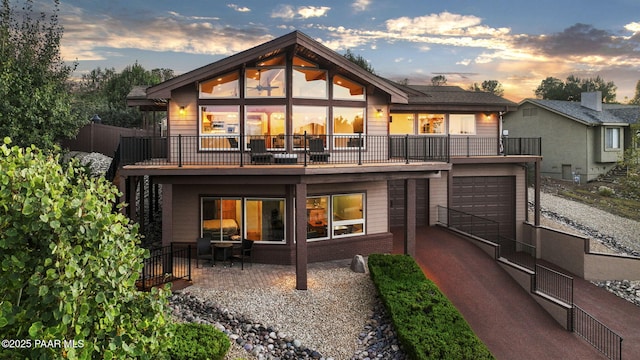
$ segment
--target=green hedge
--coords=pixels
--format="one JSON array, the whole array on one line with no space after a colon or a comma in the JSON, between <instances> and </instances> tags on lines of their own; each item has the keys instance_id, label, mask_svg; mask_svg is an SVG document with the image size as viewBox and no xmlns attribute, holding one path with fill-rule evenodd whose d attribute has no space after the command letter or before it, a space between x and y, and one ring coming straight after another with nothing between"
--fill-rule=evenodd
<instances>
[{"instance_id":1,"label":"green hedge","mask_svg":"<svg viewBox=\"0 0 640 360\"><path fill-rule=\"evenodd\" d=\"M230 347L230 342L227 336L220 331L209 325L193 323L175 323L175 332L169 351L170 358L173 360L223 360Z\"/></svg>"},{"instance_id":2,"label":"green hedge","mask_svg":"<svg viewBox=\"0 0 640 360\"><path fill-rule=\"evenodd\" d=\"M487 348L474 333L460 313L432 281L428 280L412 257L405 255L393 255L371 254L368 259L368 265L372 279L393 322L400 342L410 359L495 359Z\"/></svg>"}]
</instances>

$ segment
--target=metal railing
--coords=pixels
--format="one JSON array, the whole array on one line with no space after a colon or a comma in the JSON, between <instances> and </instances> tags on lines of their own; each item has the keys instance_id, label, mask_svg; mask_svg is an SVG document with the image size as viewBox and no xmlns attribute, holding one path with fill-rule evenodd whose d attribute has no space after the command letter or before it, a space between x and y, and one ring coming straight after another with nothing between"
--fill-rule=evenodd
<instances>
[{"instance_id":1,"label":"metal railing","mask_svg":"<svg viewBox=\"0 0 640 360\"><path fill-rule=\"evenodd\" d=\"M573 304L574 297L573 296L573 278L544 266L537 264L535 267L534 290L562 301L568 304Z\"/></svg>"},{"instance_id":2,"label":"metal railing","mask_svg":"<svg viewBox=\"0 0 640 360\"><path fill-rule=\"evenodd\" d=\"M503 156L514 155L528 155L541 156L541 138L511 138L505 137L501 138L489 137L465 136L450 136L450 157L490 156L505 155Z\"/></svg>"},{"instance_id":3,"label":"metal railing","mask_svg":"<svg viewBox=\"0 0 640 360\"><path fill-rule=\"evenodd\" d=\"M305 166L309 164L349 164L415 162L449 162L451 156L493 156L500 155L501 139L495 138L400 135L366 135L361 133L328 135L314 135L305 133L298 135L255 135L221 134L193 136L182 135L167 137L121 137L120 161L122 165L140 164L153 165L172 165L180 167L186 165L231 165L242 166L256 163L256 151L251 149L252 140L260 140L264 145L264 152L260 158L260 164L284 164ZM312 149L310 139L322 139L322 149ZM513 146L513 151L526 149ZM539 139L531 139L532 142L539 144ZM318 157L318 151L324 155ZM514 152L509 155L521 155Z\"/></svg>"},{"instance_id":4,"label":"metal railing","mask_svg":"<svg viewBox=\"0 0 640 360\"><path fill-rule=\"evenodd\" d=\"M497 243L499 242L500 232L499 223L495 221L471 214L441 206L437 206L438 216L438 222L448 227Z\"/></svg>"},{"instance_id":5,"label":"metal railing","mask_svg":"<svg viewBox=\"0 0 640 360\"><path fill-rule=\"evenodd\" d=\"M143 291L149 290L150 288L180 279L186 279L191 282L191 246L181 247L177 247L172 244L169 246L155 249L150 251L151 256L143 261L143 267L141 277L138 281L139 289Z\"/></svg>"},{"instance_id":6,"label":"metal railing","mask_svg":"<svg viewBox=\"0 0 640 360\"><path fill-rule=\"evenodd\" d=\"M574 331L609 359L622 359L622 344L623 338L619 335L579 307L574 304L573 309L573 323Z\"/></svg>"},{"instance_id":7,"label":"metal railing","mask_svg":"<svg viewBox=\"0 0 640 360\"><path fill-rule=\"evenodd\" d=\"M535 270L536 262L536 247L530 244L501 236L499 236L499 256L504 258L513 263L533 271Z\"/></svg>"},{"instance_id":8,"label":"metal railing","mask_svg":"<svg viewBox=\"0 0 640 360\"><path fill-rule=\"evenodd\" d=\"M554 270L536 263L536 250L535 246L500 236L498 223L489 219L455 210L442 206L437 206L437 221L441 224L468 234L476 236L499 244L499 256L505 258L514 263L532 270L534 273L531 291L541 293L561 301L572 306L572 329L568 329L577 333L598 350L610 359L622 359L622 337L617 334L585 311L574 304L573 278Z\"/></svg>"}]
</instances>

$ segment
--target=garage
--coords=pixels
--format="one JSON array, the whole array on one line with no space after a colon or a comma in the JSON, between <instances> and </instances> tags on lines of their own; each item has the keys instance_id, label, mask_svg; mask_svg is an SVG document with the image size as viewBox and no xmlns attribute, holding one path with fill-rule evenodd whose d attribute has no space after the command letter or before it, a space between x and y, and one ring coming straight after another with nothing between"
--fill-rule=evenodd
<instances>
[{"instance_id":1,"label":"garage","mask_svg":"<svg viewBox=\"0 0 640 360\"><path fill-rule=\"evenodd\" d=\"M500 235L511 239L515 239L515 176L470 176L468 177L453 177L452 192L450 200L450 208L459 211L495 221L499 224L499 229Z\"/></svg>"}]
</instances>

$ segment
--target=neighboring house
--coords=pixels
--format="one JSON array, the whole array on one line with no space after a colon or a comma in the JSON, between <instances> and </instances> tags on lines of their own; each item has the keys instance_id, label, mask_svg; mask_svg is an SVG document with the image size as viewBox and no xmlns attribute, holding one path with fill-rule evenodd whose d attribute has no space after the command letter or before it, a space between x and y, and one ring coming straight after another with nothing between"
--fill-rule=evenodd
<instances>
[{"instance_id":1,"label":"neighboring house","mask_svg":"<svg viewBox=\"0 0 640 360\"><path fill-rule=\"evenodd\" d=\"M595 179L611 170L623 156L625 149L632 143L629 125L637 122L640 117L640 107L631 105L603 104L600 92L582 93L581 102L551 100L525 99L519 105L517 111L506 114L504 118L504 127L510 137L541 137L543 146L542 153L541 175L584 183Z\"/></svg>"},{"instance_id":2,"label":"neighboring house","mask_svg":"<svg viewBox=\"0 0 640 360\"><path fill-rule=\"evenodd\" d=\"M449 208L498 221L501 235L516 239L523 237L523 224L527 217L527 163L539 169L540 139L509 139L509 143L501 144L501 114L514 109L517 104L487 93L466 91L458 87L402 86L368 72L304 34L297 31L145 89L144 95L132 96L130 103L148 110L167 110L167 137L122 140L119 176L132 219L146 216L134 190L143 177L163 186L162 243L195 243L198 237L209 237L214 241L238 242L243 238L254 240L254 261L267 263L296 264L297 288L306 288L306 263L392 251L392 226L406 227L406 252L413 253L416 226L436 224Z\"/></svg>"}]
</instances>

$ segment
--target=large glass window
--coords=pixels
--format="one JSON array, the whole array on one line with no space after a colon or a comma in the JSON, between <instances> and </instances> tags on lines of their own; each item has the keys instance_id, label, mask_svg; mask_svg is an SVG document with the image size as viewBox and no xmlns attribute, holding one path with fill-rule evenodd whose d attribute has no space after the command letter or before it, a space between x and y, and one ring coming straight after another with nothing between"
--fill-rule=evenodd
<instances>
[{"instance_id":1,"label":"large glass window","mask_svg":"<svg viewBox=\"0 0 640 360\"><path fill-rule=\"evenodd\" d=\"M337 75L333 77L333 99L356 100L365 100L365 87L355 82L341 76Z\"/></svg>"},{"instance_id":2,"label":"large glass window","mask_svg":"<svg viewBox=\"0 0 640 360\"><path fill-rule=\"evenodd\" d=\"M305 98L326 99L328 94L327 85L327 71L319 69L317 65L297 56L293 60L293 73L292 96L298 98Z\"/></svg>"},{"instance_id":3,"label":"large glass window","mask_svg":"<svg viewBox=\"0 0 640 360\"><path fill-rule=\"evenodd\" d=\"M606 128L605 131L605 149L620 149L620 128Z\"/></svg>"},{"instance_id":4,"label":"large glass window","mask_svg":"<svg viewBox=\"0 0 640 360\"><path fill-rule=\"evenodd\" d=\"M365 139L356 135L364 133L365 125L365 108L333 107L333 130L335 142L335 147L341 148L348 147L355 147L364 146L363 141Z\"/></svg>"},{"instance_id":5,"label":"large glass window","mask_svg":"<svg viewBox=\"0 0 640 360\"><path fill-rule=\"evenodd\" d=\"M199 125L200 129L200 150L223 150L238 149L239 133L240 129L239 124L239 107L234 105L227 106L200 106L200 120Z\"/></svg>"},{"instance_id":6,"label":"large glass window","mask_svg":"<svg viewBox=\"0 0 640 360\"><path fill-rule=\"evenodd\" d=\"M432 134L445 134L445 114L418 114L418 124L419 134L431 135Z\"/></svg>"},{"instance_id":7,"label":"large glass window","mask_svg":"<svg viewBox=\"0 0 640 360\"><path fill-rule=\"evenodd\" d=\"M245 132L250 138L257 137L265 139L268 149L285 149L285 105L260 105L246 106Z\"/></svg>"},{"instance_id":8,"label":"large glass window","mask_svg":"<svg viewBox=\"0 0 640 360\"><path fill-rule=\"evenodd\" d=\"M249 98L268 97L284 97L286 93L285 68L283 67L262 67L260 68L250 68L246 69L245 90L245 97Z\"/></svg>"},{"instance_id":9,"label":"large glass window","mask_svg":"<svg viewBox=\"0 0 640 360\"><path fill-rule=\"evenodd\" d=\"M237 71L231 73L225 74L203 82L199 84L199 97L204 99L213 98L237 98L239 95L239 74Z\"/></svg>"},{"instance_id":10,"label":"large glass window","mask_svg":"<svg viewBox=\"0 0 640 360\"><path fill-rule=\"evenodd\" d=\"M414 128L414 114L398 113L391 113L390 116L389 131L391 135L405 135L407 134L412 135L415 133Z\"/></svg>"},{"instance_id":11,"label":"large glass window","mask_svg":"<svg viewBox=\"0 0 640 360\"><path fill-rule=\"evenodd\" d=\"M229 198L203 197L201 200L201 236L209 238L213 241L231 241L238 242L241 240L240 235L240 229L242 229L242 204L240 198Z\"/></svg>"},{"instance_id":12,"label":"large glass window","mask_svg":"<svg viewBox=\"0 0 640 360\"><path fill-rule=\"evenodd\" d=\"M449 114L449 133L452 135L471 135L475 134L475 114Z\"/></svg>"},{"instance_id":13,"label":"large glass window","mask_svg":"<svg viewBox=\"0 0 640 360\"><path fill-rule=\"evenodd\" d=\"M307 239L316 239L320 240L325 239L359 235L363 235L365 231L364 200L365 195L362 193L356 193L352 194L343 194L328 196L311 196L306 199L307 222Z\"/></svg>"},{"instance_id":14,"label":"large glass window","mask_svg":"<svg viewBox=\"0 0 640 360\"><path fill-rule=\"evenodd\" d=\"M329 196L315 196L313 197L308 197L306 201L307 219L307 239L311 239L328 238L329 234L328 232L329 216Z\"/></svg>"},{"instance_id":15,"label":"large glass window","mask_svg":"<svg viewBox=\"0 0 640 360\"><path fill-rule=\"evenodd\" d=\"M284 242L285 238L285 200L280 198L278 199L246 199L246 228L245 235L247 239L256 240L274 243L275 242Z\"/></svg>"},{"instance_id":16,"label":"large glass window","mask_svg":"<svg viewBox=\"0 0 640 360\"><path fill-rule=\"evenodd\" d=\"M355 194L333 195L332 198L332 216L333 220L332 224L333 236L336 237L346 236L364 233L364 226L365 220L364 211L364 193Z\"/></svg>"},{"instance_id":17,"label":"large glass window","mask_svg":"<svg viewBox=\"0 0 640 360\"><path fill-rule=\"evenodd\" d=\"M292 116L294 139L293 138L295 148L300 148L304 147L303 140L303 136L305 132L309 135L326 135L327 131L327 107L319 106L293 106L292 111L293 111Z\"/></svg>"}]
</instances>

